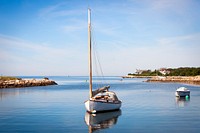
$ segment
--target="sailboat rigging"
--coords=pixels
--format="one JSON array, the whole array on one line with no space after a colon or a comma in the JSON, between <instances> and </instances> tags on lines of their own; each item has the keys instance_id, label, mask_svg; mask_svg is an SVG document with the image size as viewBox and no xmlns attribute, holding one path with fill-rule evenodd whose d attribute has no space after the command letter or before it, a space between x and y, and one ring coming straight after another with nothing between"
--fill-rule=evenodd
<instances>
[{"instance_id":1,"label":"sailboat rigging","mask_svg":"<svg viewBox=\"0 0 200 133\"><path fill-rule=\"evenodd\" d=\"M110 86L105 86L94 91L93 92L92 75L92 49L91 32L91 9L88 9L88 46L89 52L88 56L89 62L89 101L88 99L85 103L86 110L91 113L103 112L106 111L119 110L121 106L121 101L118 99L116 94L114 93L116 92L109 91Z\"/></svg>"}]
</instances>

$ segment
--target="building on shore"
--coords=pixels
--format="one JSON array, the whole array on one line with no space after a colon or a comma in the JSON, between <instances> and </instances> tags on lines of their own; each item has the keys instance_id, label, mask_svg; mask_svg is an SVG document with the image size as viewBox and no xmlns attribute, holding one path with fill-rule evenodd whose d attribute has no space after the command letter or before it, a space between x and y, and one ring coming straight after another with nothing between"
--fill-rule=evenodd
<instances>
[{"instance_id":1,"label":"building on shore","mask_svg":"<svg viewBox=\"0 0 200 133\"><path fill-rule=\"evenodd\" d=\"M163 75L170 74L170 71L166 68L160 68L158 71Z\"/></svg>"}]
</instances>

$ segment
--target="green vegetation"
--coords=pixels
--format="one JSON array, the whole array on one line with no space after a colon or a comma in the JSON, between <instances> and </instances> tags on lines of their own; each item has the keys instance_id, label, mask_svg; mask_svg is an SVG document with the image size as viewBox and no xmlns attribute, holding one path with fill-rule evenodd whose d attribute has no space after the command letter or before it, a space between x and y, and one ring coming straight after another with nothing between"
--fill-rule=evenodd
<instances>
[{"instance_id":1,"label":"green vegetation","mask_svg":"<svg viewBox=\"0 0 200 133\"><path fill-rule=\"evenodd\" d=\"M130 73L127 75L132 76L162 76L162 75L158 70L150 71L152 70L148 70L144 71L140 74L132 74Z\"/></svg>"},{"instance_id":2,"label":"green vegetation","mask_svg":"<svg viewBox=\"0 0 200 133\"><path fill-rule=\"evenodd\" d=\"M0 76L0 81L15 80L18 80L16 79L20 80L21 78L14 77L8 76Z\"/></svg>"},{"instance_id":3,"label":"green vegetation","mask_svg":"<svg viewBox=\"0 0 200 133\"><path fill-rule=\"evenodd\" d=\"M132 76L195 76L200 75L200 67L194 68L196 67L182 67L178 68L168 68L165 70L170 72L164 75L158 70L150 71L152 70L143 70L140 74L138 73L139 74L134 74L130 73L127 75Z\"/></svg>"},{"instance_id":4,"label":"green vegetation","mask_svg":"<svg viewBox=\"0 0 200 133\"><path fill-rule=\"evenodd\" d=\"M185 67L186 68L180 67L182 68L173 69L171 68L167 69L171 72L168 74L165 75L167 76L195 76L200 75L200 67L196 68L192 67L193 68Z\"/></svg>"},{"instance_id":5,"label":"green vegetation","mask_svg":"<svg viewBox=\"0 0 200 133\"><path fill-rule=\"evenodd\" d=\"M144 76L161 76L162 74L157 70L153 70L155 71L147 70L149 71L144 71L139 75Z\"/></svg>"}]
</instances>

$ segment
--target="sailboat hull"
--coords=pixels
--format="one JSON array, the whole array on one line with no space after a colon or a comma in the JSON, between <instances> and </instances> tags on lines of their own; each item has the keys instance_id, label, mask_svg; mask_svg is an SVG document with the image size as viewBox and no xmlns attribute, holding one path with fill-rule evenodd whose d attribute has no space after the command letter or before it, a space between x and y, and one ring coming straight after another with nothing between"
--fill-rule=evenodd
<instances>
[{"instance_id":1,"label":"sailboat hull","mask_svg":"<svg viewBox=\"0 0 200 133\"><path fill-rule=\"evenodd\" d=\"M108 111L119 110L121 106L121 101L111 102L109 102L105 100L106 101L97 101L93 100L89 100L85 102L85 106L87 111L91 113L104 112Z\"/></svg>"}]
</instances>

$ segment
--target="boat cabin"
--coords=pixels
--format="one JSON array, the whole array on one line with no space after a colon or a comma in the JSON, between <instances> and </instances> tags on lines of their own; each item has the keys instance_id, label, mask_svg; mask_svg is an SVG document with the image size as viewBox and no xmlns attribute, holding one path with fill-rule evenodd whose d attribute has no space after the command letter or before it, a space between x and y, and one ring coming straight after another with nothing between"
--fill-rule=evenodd
<instances>
[{"instance_id":1,"label":"boat cabin","mask_svg":"<svg viewBox=\"0 0 200 133\"><path fill-rule=\"evenodd\" d=\"M99 100L97 99L102 100L114 101L118 101L118 99L115 93L110 91L106 91L99 93L93 97L95 100Z\"/></svg>"}]
</instances>

